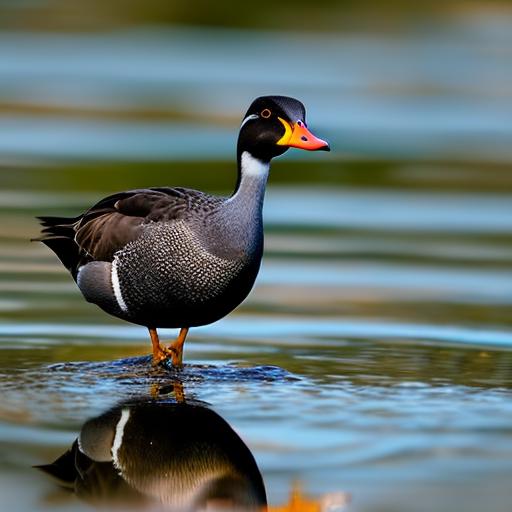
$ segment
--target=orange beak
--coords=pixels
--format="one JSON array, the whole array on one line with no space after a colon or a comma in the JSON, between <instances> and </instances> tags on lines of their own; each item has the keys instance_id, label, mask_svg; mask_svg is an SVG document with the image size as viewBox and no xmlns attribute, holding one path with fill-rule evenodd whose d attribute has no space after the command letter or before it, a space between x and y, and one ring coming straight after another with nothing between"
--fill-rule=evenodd
<instances>
[{"instance_id":1,"label":"orange beak","mask_svg":"<svg viewBox=\"0 0 512 512\"><path fill-rule=\"evenodd\" d=\"M279 117L280 122L285 126L285 133L281 139L276 143L279 145L283 145L289 147L293 147L311 151L319 150L330 151L330 148L328 143L312 134L306 127L304 123L300 120L294 123L293 127L286 121Z\"/></svg>"}]
</instances>

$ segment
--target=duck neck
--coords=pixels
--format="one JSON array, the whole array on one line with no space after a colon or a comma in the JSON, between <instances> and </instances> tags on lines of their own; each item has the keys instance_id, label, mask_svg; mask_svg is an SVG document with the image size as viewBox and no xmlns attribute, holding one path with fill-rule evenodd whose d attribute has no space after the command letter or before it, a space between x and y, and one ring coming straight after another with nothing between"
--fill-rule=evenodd
<instances>
[{"instance_id":1,"label":"duck neck","mask_svg":"<svg viewBox=\"0 0 512 512\"><path fill-rule=\"evenodd\" d=\"M264 162L255 157L249 151L241 151L238 155L238 181L234 192L223 204L216 214L216 219L211 219L209 226L210 232L207 238L208 250L215 255L229 259L234 257L241 258L250 255L259 263L263 245L262 211L265 189L269 171L269 162Z\"/></svg>"},{"instance_id":2,"label":"duck neck","mask_svg":"<svg viewBox=\"0 0 512 512\"><path fill-rule=\"evenodd\" d=\"M264 195L270 167L270 162L261 160L255 157L249 151L239 151L238 158L238 178L236 187L234 192L229 201L237 202L242 201L246 206L254 205L261 209L263 202Z\"/></svg>"}]
</instances>

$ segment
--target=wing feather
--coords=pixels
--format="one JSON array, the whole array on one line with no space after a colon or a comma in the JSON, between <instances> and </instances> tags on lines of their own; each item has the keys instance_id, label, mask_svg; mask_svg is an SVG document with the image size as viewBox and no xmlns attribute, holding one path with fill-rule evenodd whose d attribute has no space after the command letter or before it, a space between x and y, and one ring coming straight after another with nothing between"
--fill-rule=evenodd
<instances>
[{"instance_id":1,"label":"wing feather","mask_svg":"<svg viewBox=\"0 0 512 512\"><path fill-rule=\"evenodd\" d=\"M115 253L140 235L143 225L152 222L163 222L181 219L190 207L192 197L201 193L179 188L155 188L123 192L109 196L101 200L77 218L47 217L38 217L42 225L41 238L35 239L44 243L53 250L75 278L79 267L90 261L112 261Z\"/></svg>"}]
</instances>

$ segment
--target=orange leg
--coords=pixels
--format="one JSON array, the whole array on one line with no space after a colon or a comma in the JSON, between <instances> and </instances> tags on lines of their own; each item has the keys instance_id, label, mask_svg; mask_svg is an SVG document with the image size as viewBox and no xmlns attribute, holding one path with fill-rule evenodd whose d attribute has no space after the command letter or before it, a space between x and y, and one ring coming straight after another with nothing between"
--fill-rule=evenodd
<instances>
[{"instance_id":1,"label":"orange leg","mask_svg":"<svg viewBox=\"0 0 512 512\"><path fill-rule=\"evenodd\" d=\"M168 358L168 355L165 348L161 346L157 332L156 328L148 328L151 339L152 344L153 354L152 364L155 366L164 361Z\"/></svg>"},{"instance_id":2,"label":"orange leg","mask_svg":"<svg viewBox=\"0 0 512 512\"><path fill-rule=\"evenodd\" d=\"M153 365L157 365L172 357L172 364L177 367L181 367L183 358L183 347L189 328L181 328L177 339L167 348L163 347L160 343L156 328L148 328L151 339L153 351Z\"/></svg>"},{"instance_id":3,"label":"orange leg","mask_svg":"<svg viewBox=\"0 0 512 512\"><path fill-rule=\"evenodd\" d=\"M174 366L181 367L183 359L183 347L187 335L190 328L185 327L180 329L180 332L176 340L170 345L168 349L172 354L172 362Z\"/></svg>"}]
</instances>

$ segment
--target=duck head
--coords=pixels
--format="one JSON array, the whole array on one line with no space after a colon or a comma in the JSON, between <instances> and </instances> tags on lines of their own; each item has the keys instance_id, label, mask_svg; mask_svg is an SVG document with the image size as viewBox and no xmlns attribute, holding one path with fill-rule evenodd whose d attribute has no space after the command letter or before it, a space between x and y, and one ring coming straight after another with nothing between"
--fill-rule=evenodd
<instances>
[{"instance_id":1,"label":"duck head","mask_svg":"<svg viewBox=\"0 0 512 512\"><path fill-rule=\"evenodd\" d=\"M241 155L245 151L249 152L252 156L264 162L269 162L272 158L283 154L288 148L292 147L312 151L319 150L330 151L329 143L312 134L307 127L305 108L301 102L293 98L284 96L263 96L254 100L244 117L240 129L238 144L238 154Z\"/></svg>"}]
</instances>

